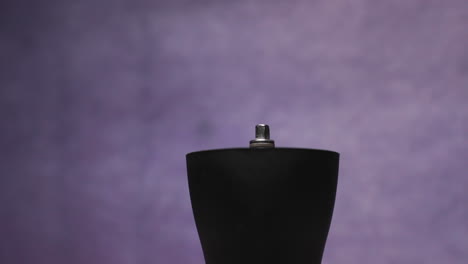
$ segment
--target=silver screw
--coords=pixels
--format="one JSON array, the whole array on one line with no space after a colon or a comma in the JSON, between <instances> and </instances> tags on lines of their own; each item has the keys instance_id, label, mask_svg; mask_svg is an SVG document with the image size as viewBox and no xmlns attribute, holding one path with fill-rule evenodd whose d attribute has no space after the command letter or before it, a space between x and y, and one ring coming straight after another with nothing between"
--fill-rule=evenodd
<instances>
[{"instance_id":1,"label":"silver screw","mask_svg":"<svg viewBox=\"0 0 468 264\"><path fill-rule=\"evenodd\" d=\"M255 128L255 139L250 141L250 148L274 148L274 141L270 139L270 130L268 125L264 124L257 124Z\"/></svg>"}]
</instances>

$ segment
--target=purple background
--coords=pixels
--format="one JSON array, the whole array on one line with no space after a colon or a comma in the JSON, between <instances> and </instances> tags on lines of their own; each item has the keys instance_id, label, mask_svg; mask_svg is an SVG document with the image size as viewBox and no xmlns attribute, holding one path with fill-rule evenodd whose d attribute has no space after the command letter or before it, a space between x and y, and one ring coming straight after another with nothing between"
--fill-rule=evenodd
<instances>
[{"instance_id":1,"label":"purple background","mask_svg":"<svg viewBox=\"0 0 468 264\"><path fill-rule=\"evenodd\" d=\"M273 137L279 146L333 149L341 153L340 179L334 217L324 258L324 264L393 263L468 264L468 4L467 0L419 1L324 0L320 1L131 1L48 1L1 1L0 6L0 108L1 123L0 152L0 263L10 264L23 263L202 264L203 260L190 206L186 179L185 154L194 150L247 146L257 122L271 124Z\"/></svg>"}]
</instances>

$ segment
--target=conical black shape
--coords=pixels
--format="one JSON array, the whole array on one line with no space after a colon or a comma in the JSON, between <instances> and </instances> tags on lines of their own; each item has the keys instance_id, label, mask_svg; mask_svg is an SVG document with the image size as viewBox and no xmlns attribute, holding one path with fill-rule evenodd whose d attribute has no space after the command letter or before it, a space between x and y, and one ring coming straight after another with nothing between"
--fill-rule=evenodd
<instances>
[{"instance_id":1,"label":"conical black shape","mask_svg":"<svg viewBox=\"0 0 468 264\"><path fill-rule=\"evenodd\" d=\"M225 149L195 152L187 154L187 162L189 186L194 215L201 242L206 264L306 264L320 264L331 221L336 193L339 158L339 153L324 150L281 148L270 148L268 149Z\"/></svg>"}]
</instances>

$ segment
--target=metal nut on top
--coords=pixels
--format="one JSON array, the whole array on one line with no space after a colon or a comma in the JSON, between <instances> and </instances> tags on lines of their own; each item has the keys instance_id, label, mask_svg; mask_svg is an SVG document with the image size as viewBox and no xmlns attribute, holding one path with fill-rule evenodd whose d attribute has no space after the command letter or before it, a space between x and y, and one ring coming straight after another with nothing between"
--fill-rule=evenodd
<instances>
[{"instance_id":1,"label":"metal nut on top","mask_svg":"<svg viewBox=\"0 0 468 264\"><path fill-rule=\"evenodd\" d=\"M274 148L275 146L274 140L270 139L270 130L268 125L264 124L257 124L255 128L255 139L251 140L250 143L250 148Z\"/></svg>"}]
</instances>

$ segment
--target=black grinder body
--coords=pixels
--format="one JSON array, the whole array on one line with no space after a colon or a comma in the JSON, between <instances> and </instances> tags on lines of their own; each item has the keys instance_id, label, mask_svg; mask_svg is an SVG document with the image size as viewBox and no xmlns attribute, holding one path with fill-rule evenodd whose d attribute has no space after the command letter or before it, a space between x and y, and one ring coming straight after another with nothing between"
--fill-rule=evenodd
<instances>
[{"instance_id":1,"label":"black grinder body","mask_svg":"<svg viewBox=\"0 0 468 264\"><path fill-rule=\"evenodd\" d=\"M281 264L294 264L298 263L319 264L321 261L331 221L336 194L339 159L339 153L323 150L286 148L240 148L203 151L186 154L190 195L196 224L201 242L206 264Z\"/></svg>"}]
</instances>

